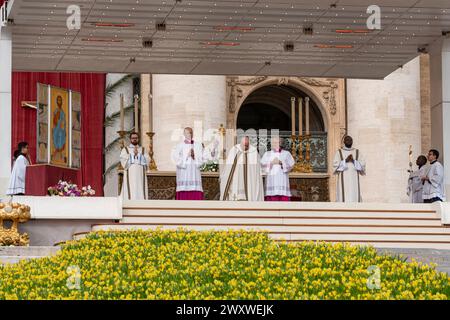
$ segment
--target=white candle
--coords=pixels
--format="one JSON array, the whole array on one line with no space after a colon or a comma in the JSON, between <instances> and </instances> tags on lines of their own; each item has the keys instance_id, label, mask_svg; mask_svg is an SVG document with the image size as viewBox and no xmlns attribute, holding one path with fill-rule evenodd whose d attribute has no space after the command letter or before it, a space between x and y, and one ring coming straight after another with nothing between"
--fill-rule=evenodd
<instances>
[{"instance_id":1,"label":"white candle","mask_svg":"<svg viewBox=\"0 0 450 320\"><path fill-rule=\"evenodd\" d=\"M302 116L303 102L303 98L299 97L298 104L298 108L299 116L298 114L299 124L299 135L302 135L303 129Z\"/></svg>"},{"instance_id":2,"label":"white candle","mask_svg":"<svg viewBox=\"0 0 450 320\"><path fill-rule=\"evenodd\" d=\"M148 95L149 111L149 132L153 132L153 118L152 107L151 94Z\"/></svg>"},{"instance_id":3,"label":"white candle","mask_svg":"<svg viewBox=\"0 0 450 320\"><path fill-rule=\"evenodd\" d=\"M308 97L306 97L305 100L306 116L305 120L306 124L306 134L309 135L310 133L309 115L309 102L310 98Z\"/></svg>"},{"instance_id":4,"label":"white candle","mask_svg":"<svg viewBox=\"0 0 450 320\"><path fill-rule=\"evenodd\" d=\"M120 94L120 131L124 131L124 99L123 94Z\"/></svg>"},{"instance_id":5,"label":"white candle","mask_svg":"<svg viewBox=\"0 0 450 320\"><path fill-rule=\"evenodd\" d=\"M291 97L291 120L292 136L294 136L296 131L295 122L295 97Z\"/></svg>"},{"instance_id":6,"label":"white candle","mask_svg":"<svg viewBox=\"0 0 450 320\"><path fill-rule=\"evenodd\" d=\"M138 95L135 95L134 98L134 124L135 122L134 128L135 126L134 131L138 133L139 133L139 119L138 102Z\"/></svg>"}]
</instances>

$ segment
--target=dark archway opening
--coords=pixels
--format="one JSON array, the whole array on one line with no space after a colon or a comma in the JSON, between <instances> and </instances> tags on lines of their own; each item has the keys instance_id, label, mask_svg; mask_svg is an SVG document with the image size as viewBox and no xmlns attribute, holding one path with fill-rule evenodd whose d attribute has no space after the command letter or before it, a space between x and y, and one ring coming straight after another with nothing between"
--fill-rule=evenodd
<instances>
[{"instance_id":1,"label":"dark archway opening","mask_svg":"<svg viewBox=\"0 0 450 320\"><path fill-rule=\"evenodd\" d=\"M307 97L306 93L294 87L283 85L270 85L258 89L251 93L244 101L239 111L237 118L236 128L244 130L253 129L257 130L262 129L277 129L283 132L291 132L291 97L301 98L305 99ZM319 108L314 101L310 98L310 129L311 133L321 133L325 132L325 125ZM306 120L305 107L303 107L303 130L306 130ZM296 106L296 130L298 133L298 103Z\"/></svg>"}]
</instances>

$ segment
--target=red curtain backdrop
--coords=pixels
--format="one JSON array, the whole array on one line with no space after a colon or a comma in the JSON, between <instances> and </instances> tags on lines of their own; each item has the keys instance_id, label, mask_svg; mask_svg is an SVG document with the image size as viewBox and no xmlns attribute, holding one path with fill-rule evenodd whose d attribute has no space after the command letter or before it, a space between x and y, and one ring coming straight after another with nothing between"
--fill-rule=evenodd
<instances>
[{"instance_id":1,"label":"red curtain backdrop","mask_svg":"<svg viewBox=\"0 0 450 320\"><path fill-rule=\"evenodd\" d=\"M82 109L82 161L79 180L82 185L91 185L96 191L96 195L103 196L103 135L105 82L106 74L82 73L22 72L13 72L12 79L12 153L20 141L27 141L29 144L31 160L36 163L36 110L21 107L21 101L36 101L37 89L37 83L48 84L80 92L82 97L81 105Z\"/></svg>"}]
</instances>

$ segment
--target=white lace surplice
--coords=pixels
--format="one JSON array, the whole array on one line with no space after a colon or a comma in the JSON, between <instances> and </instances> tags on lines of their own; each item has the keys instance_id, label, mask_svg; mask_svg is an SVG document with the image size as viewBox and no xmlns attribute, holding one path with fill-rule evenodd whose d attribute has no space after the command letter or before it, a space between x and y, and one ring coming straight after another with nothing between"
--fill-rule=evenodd
<instances>
[{"instance_id":1,"label":"white lace surplice","mask_svg":"<svg viewBox=\"0 0 450 320\"><path fill-rule=\"evenodd\" d=\"M261 164L264 170L267 174L266 181L266 196L284 196L291 197L290 185L289 178L289 173L292 169L295 163L295 162L289 151L283 150L279 152L272 150L266 152L263 156L261 160ZM272 165L271 163L277 157L282 163L282 165Z\"/></svg>"},{"instance_id":2,"label":"white lace surplice","mask_svg":"<svg viewBox=\"0 0 450 320\"><path fill-rule=\"evenodd\" d=\"M172 158L176 166L176 184L177 182L176 190L177 192L184 191L199 191L203 192L202 183L202 179L200 169L204 163L204 158L203 160L204 153L202 145L198 143L191 144L183 142L176 146L172 153ZM194 160L190 155L191 149L194 149Z\"/></svg>"}]
</instances>

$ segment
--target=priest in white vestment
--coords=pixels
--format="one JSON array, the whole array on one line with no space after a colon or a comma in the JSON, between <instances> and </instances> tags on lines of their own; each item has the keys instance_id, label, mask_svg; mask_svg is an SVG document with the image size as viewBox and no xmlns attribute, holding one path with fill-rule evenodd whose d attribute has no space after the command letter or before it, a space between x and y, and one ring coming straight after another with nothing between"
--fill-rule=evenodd
<instances>
[{"instance_id":1,"label":"priest in white vestment","mask_svg":"<svg viewBox=\"0 0 450 320\"><path fill-rule=\"evenodd\" d=\"M264 196L263 181L259 154L256 148L250 145L249 138L247 137L243 137L241 142L230 149L225 163L220 171L220 186L221 200L238 201L264 201Z\"/></svg>"},{"instance_id":2,"label":"priest in white vestment","mask_svg":"<svg viewBox=\"0 0 450 320\"><path fill-rule=\"evenodd\" d=\"M266 174L266 186L265 201L290 201L291 193L290 188L289 173L292 169L295 163L291 153L280 148L280 138L276 136L271 139L271 144L272 150L266 152L261 159L261 164Z\"/></svg>"},{"instance_id":3,"label":"priest in white vestment","mask_svg":"<svg viewBox=\"0 0 450 320\"><path fill-rule=\"evenodd\" d=\"M176 166L176 200L203 200L204 198L202 184L202 180L200 168L204 165L204 152L202 144L193 140L193 132L192 128L188 127L184 129L184 141L178 144L172 152L172 159Z\"/></svg>"},{"instance_id":4,"label":"priest in white vestment","mask_svg":"<svg viewBox=\"0 0 450 320\"><path fill-rule=\"evenodd\" d=\"M150 160L148 155L145 151L144 147L139 146L139 135L134 132L130 134L130 145L122 149L120 157L120 161L124 171L121 194L123 199L128 200L142 200L147 199L148 193L147 177L146 173Z\"/></svg>"},{"instance_id":5,"label":"priest in white vestment","mask_svg":"<svg viewBox=\"0 0 450 320\"><path fill-rule=\"evenodd\" d=\"M425 175L421 177L423 184L423 191L422 196L425 204L426 203L442 202L446 200L445 198L444 175L444 168L439 161L438 163L439 153L436 149L431 149L428 154L428 161L431 163Z\"/></svg>"},{"instance_id":6,"label":"priest in white vestment","mask_svg":"<svg viewBox=\"0 0 450 320\"><path fill-rule=\"evenodd\" d=\"M14 162L8 188L7 187L6 195L25 195L25 185L26 167L31 164L28 153L28 142L21 142L18 145L18 149L14 153Z\"/></svg>"},{"instance_id":7,"label":"priest in white vestment","mask_svg":"<svg viewBox=\"0 0 450 320\"><path fill-rule=\"evenodd\" d=\"M415 171L411 171L408 181L407 195L409 196L411 203L423 203L423 199L422 195L423 189L423 183L421 179L424 175L425 177L427 166L426 168L427 159L423 154L417 158L416 163L419 169Z\"/></svg>"},{"instance_id":8,"label":"priest in white vestment","mask_svg":"<svg viewBox=\"0 0 450 320\"><path fill-rule=\"evenodd\" d=\"M335 155L333 163L333 168L334 172L337 176L337 183L336 202L362 202L360 186L360 176L365 175L366 167L365 161L359 150L352 147L353 145L353 138L347 135L344 139L344 147L338 150Z\"/></svg>"}]
</instances>

